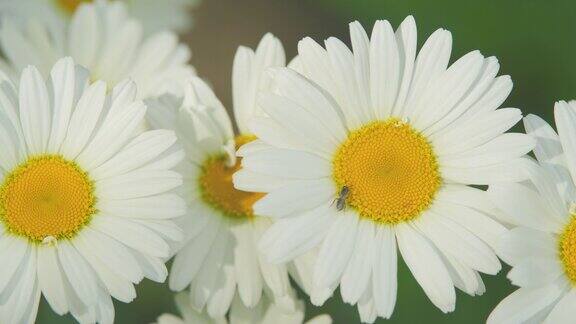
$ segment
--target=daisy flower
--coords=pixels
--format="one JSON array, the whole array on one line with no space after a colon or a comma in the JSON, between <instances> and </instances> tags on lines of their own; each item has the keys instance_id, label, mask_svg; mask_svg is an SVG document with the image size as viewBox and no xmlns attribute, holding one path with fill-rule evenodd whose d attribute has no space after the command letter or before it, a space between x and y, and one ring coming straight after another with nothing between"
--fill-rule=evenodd
<instances>
[{"instance_id":1,"label":"daisy flower","mask_svg":"<svg viewBox=\"0 0 576 324\"><path fill-rule=\"evenodd\" d=\"M298 300L297 307L294 311L288 313L281 307L272 303L269 299L263 298L255 308L247 308L241 301L238 296L235 297L231 307L230 314L226 317L214 319L207 315L206 312L202 313L197 311L190 306L189 294L184 293L178 293L175 299L177 307L183 318L180 318L171 314L164 314L159 317L156 324L216 324L239 323L262 324L331 324L332 321L329 315L320 315L315 317L308 321L304 321L305 314L304 303Z\"/></svg>"},{"instance_id":2,"label":"daisy flower","mask_svg":"<svg viewBox=\"0 0 576 324\"><path fill-rule=\"evenodd\" d=\"M170 169L183 157L183 152L173 147L176 140L174 132L166 130L138 131L147 110L142 102L135 100L136 86L131 82L122 82L108 92L106 84L101 81L90 82L86 70L76 65L70 57L56 62L46 82L35 67L25 68L17 86L2 75L0 83L0 139L3 152L0 158L0 257L2 264L0 271L0 323L34 323L41 294L57 314L71 313L80 323L113 323L114 311L111 296L123 302L130 302L137 296L133 285L146 278L162 283L168 274L163 261L170 256L169 242L183 239L182 233L171 219L185 214L185 202L169 191L183 183L180 175Z\"/></svg>"},{"instance_id":3,"label":"daisy flower","mask_svg":"<svg viewBox=\"0 0 576 324\"><path fill-rule=\"evenodd\" d=\"M525 129L536 141L534 152L539 164L527 169L532 184L502 184L490 186L488 192L494 204L506 214L510 222L516 226L503 236L497 249L500 257L513 267L508 276L513 284L521 287L503 300L488 318L488 324L505 323L573 323L576 316L576 134L576 102L558 102L555 106L555 119L559 134L541 118L531 115L524 118Z\"/></svg>"},{"instance_id":4,"label":"daisy flower","mask_svg":"<svg viewBox=\"0 0 576 324\"><path fill-rule=\"evenodd\" d=\"M137 83L139 97L144 99L157 96L167 92L179 94L184 80L194 74L193 68L187 63L190 58L190 50L184 45L179 43L177 35L170 32L160 32L143 38L141 23L128 15L126 5L121 2L96 1L95 3L84 3L78 7L68 23L59 28L52 27L48 24L44 24L39 20L29 19L26 24L18 24L7 16L2 22L0 29L0 46L6 60L0 67L16 79L22 69L29 65L35 65L46 78L53 64L61 57L71 56L77 64L83 65L90 71L92 80L102 80L112 87L128 77Z\"/></svg>"},{"instance_id":5,"label":"daisy flower","mask_svg":"<svg viewBox=\"0 0 576 324\"><path fill-rule=\"evenodd\" d=\"M321 305L340 284L343 301L358 305L363 322L373 322L377 316L389 318L395 306L397 291L397 249L432 303L445 313L455 308L455 286L472 295L485 291L479 273L495 274L502 268L491 246L505 228L493 219L493 208L483 191L470 186L524 179L520 169L526 162L522 156L533 148L533 140L524 134L504 133L521 119L520 110L512 108L497 109L509 94L512 84L508 76L496 77L500 65L494 57L485 58L477 50L465 55L448 67L452 40L449 31L439 29L430 36L416 56L416 26L412 17L407 17L395 33L387 21L376 21L370 39L358 22L350 24L352 51L338 39L328 38L325 49L307 37L299 43L296 70L275 68L272 90L259 95L259 104L266 116L253 118L249 128L259 139L242 147L242 169L233 177L237 189L268 193L254 205L254 212L276 218L276 222L264 235L258 246L272 263L286 262L316 246L320 249L314 265L314 285L311 297L314 304Z\"/></svg>"},{"instance_id":6,"label":"daisy flower","mask_svg":"<svg viewBox=\"0 0 576 324\"><path fill-rule=\"evenodd\" d=\"M280 41L269 34L263 38L255 52L245 47L239 48L234 61L233 78L234 112L240 135L235 136L230 119L224 107L211 90L201 79L194 77L186 88L182 106L178 107L178 102L165 97L151 101L148 121L152 128L174 129L188 156L178 169L185 179L181 196L186 198L190 211L182 220L182 226L185 230L186 238L181 249L176 256L171 270L169 285L172 290L180 291L190 285L190 301L195 309L200 311L206 307L209 315L215 318L225 316L237 290L240 299L246 307L251 308L258 304L263 291L276 303L290 309L294 302L289 293L290 284L286 265L273 265L265 261L257 251L256 242L271 223L269 218L259 216L253 212L252 206L263 194L235 190L231 175L241 166L235 150L243 144L254 140L254 136L247 132L246 122L250 117L258 114L254 102L257 90L268 87L267 75L262 72L268 67L284 66L285 56Z\"/></svg>"},{"instance_id":7,"label":"daisy flower","mask_svg":"<svg viewBox=\"0 0 576 324\"><path fill-rule=\"evenodd\" d=\"M189 11L200 2L197 0L110 0L110 2L120 2L125 5L130 15L142 22L144 34L149 35L155 32L165 30L174 30L178 32L184 32L189 30L192 26L192 18ZM90 2L107 1L105 0L18 0L0 0L0 15L10 16L21 20L25 20L31 18L47 22L55 26L62 25L71 18L76 10L83 3Z\"/></svg>"}]
</instances>

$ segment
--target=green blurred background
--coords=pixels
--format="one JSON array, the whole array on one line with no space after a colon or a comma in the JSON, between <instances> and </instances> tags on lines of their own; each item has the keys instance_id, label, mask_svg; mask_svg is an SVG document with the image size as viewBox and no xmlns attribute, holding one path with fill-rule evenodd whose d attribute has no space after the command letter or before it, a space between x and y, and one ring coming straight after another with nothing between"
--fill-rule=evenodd
<instances>
[{"instance_id":1,"label":"green blurred background","mask_svg":"<svg viewBox=\"0 0 576 324\"><path fill-rule=\"evenodd\" d=\"M442 27L451 31L454 39L452 60L472 50L480 49L485 56L496 56L501 64L501 74L510 74L514 82L514 89L505 106L521 108L526 113L536 113L552 123L554 101L576 98L576 0L435 0L205 0L194 12L195 28L183 37L195 53L192 61L200 75L208 80L227 107L231 107L230 78L233 55L238 45L255 46L262 35L269 31L283 40L289 59L295 54L297 41L306 35L321 41L330 36L336 36L348 42L347 23L359 19L369 31L375 19L388 19L395 27L409 14L414 15L418 26L419 44L436 29ZM483 296L473 298L459 292L455 313L444 315L430 303L405 266L401 264L399 268L398 302L392 320L380 320L376 323L483 323L491 310L502 298L514 290L505 276L508 268L503 269L499 276L483 276L488 290ZM151 323L163 312L175 312L172 295L165 285L145 281L138 288L138 298L131 304L116 303L116 324ZM307 309L308 316L329 312L336 324L360 323L356 308L343 303L337 294L320 309L308 304ZM55 316L44 301L40 308L37 323L73 323L72 319Z\"/></svg>"}]
</instances>

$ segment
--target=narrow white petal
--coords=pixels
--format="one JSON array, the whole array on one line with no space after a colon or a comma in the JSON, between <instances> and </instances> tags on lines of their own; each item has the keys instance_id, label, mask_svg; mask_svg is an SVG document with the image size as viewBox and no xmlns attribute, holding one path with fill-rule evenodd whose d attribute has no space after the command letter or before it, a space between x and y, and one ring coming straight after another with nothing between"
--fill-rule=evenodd
<instances>
[{"instance_id":1,"label":"narrow white petal","mask_svg":"<svg viewBox=\"0 0 576 324\"><path fill-rule=\"evenodd\" d=\"M322 287L330 286L340 281L340 278L347 266L353 253L357 235L359 218L355 212L342 212L336 217L335 221L330 228L320 248L317 261L314 270L314 279L315 285Z\"/></svg>"},{"instance_id":2,"label":"narrow white petal","mask_svg":"<svg viewBox=\"0 0 576 324\"><path fill-rule=\"evenodd\" d=\"M396 233L399 249L403 257L411 272L432 302L436 306L445 313L453 311L455 307L455 301L456 297L453 283L446 267L434 248L424 238L408 225L404 224L396 225Z\"/></svg>"},{"instance_id":3,"label":"narrow white petal","mask_svg":"<svg viewBox=\"0 0 576 324\"><path fill-rule=\"evenodd\" d=\"M317 180L304 180L294 181L288 184L270 192L265 196L254 204L253 208L255 213L259 215L278 217L282 217L303 212L316 207L328 201L335 196L335 189L332 181L328 179L319 179Z\"/></svg>"},{"instance_id":4,"label":"narrow white petal","mask_svg":"<svg viewBox=\"0 0 576 324\"><path fill-rule=\"evenodd\" d=\"M372 277L373 284L372 288L375 306L379 316L389 319L392 315L396 304L397 292L397 253L396 236L393 227L381 226L377 229L376 246L376 259L374 262Z\"/></svg>"},{"instance_id":5,"label":"narrow white petal","mask_svg":"<svg viewBox=\"0 0 576 324\"><path fill-rule=\"evenodd\" d=\"M22 73L20 81L19 98L20 114L20 118L25 139L29 152L33 154L38 154L43 152L46 148L49 140L51 115L50 102L45 82L40 73L35 67L27 67Z\"/></svg>"},{"instance_id":6,"label":"narrow white petal","mask_svg":"<svg viewBox=\"0 0 576 324\"><path fill-rule=\"evenodd\" d=\"M535 229L555 232L560 230L562 224L554 215L550 215L550 212L540 197L535 191L520 184L502 184L489 186L488 194L497 207L509 215L516 224L530 227Z\"/></svg>"},{"instance_id":7,"label":"narrow white petal","mask_svg":"<svg viewBox=\"0 0 576 324\"><path fill-rule=\"evenodd\" d=\"M342 298L346 303L354 304L358 302L367 288L370 281L373 265L377 256L374 248L379 246L380 242L376 240L376 229L374 224L371 220L361 219L358 226L358 232L355 244L354 251L342 276L341 283L341 292Z\"/></svg>"},{"instance_id":8,"label":"narrow white petal","mask_svg":"<svg viewBox=\"0 0 576 324\"><path fill-rule=\"evenodd\" d=\"M555 104L555 119L557 128L560 136L560 140L566 159L567 166L572 176L573 182L576 177L576 130L573 126L576 122L576 109L564 101L561 101Z\"/></svg>"},{"instance_id":9,"label":"narrow white petal","mask_svg":"<svg viewBox=\"0 0 576 324\"><path fill-rule=\"evenodd\" d=\"M569 323L573 321L576 316L576 308L573 306L576 305L576 291L572 288L567 294L563 296L546 319L543 324Z\"/></svg>"},{"instance_id":10,"label":"narrow white petal","mask_svg":"<svg viewBox=\"0 0 576 324\"><path fill-rule=\"evenodd\" d=\"M38 265L37 274L39 286L44 296L52 308L57 314L62 315L69 311L67 297L64 289L63 276L62 278L63 273L58 260L57 250L52 247L40 247L37 249L38 261Z\"/></svg>"},{"instance_id":11,"label":"narrow white petal","mask_svg":"<svg viewBox=\"0 0 576 324\"><path fill-rule=\"evenodd\" d=\"M261 174L298 179L315 179L330 176L331 172L330 162L314 154L299 151L280 149L276 149L265 152L258 152L243 158L242 162L242 166L247 169Z\"/></svg>"},{"instance_id":12,"label":"narrow white petal","mask_svg":"<svg viewBox=\"0 0 576 324\"><path fill-rule=\"evenodd\" d=\"M234 234L235 239L234 252L234 258L235 262L234 266L236 280L238 284L238 292L244 304L248 307L254 307L260 300L263 285L262 278L259 267L256 245L251 224L244 221L243 223L234 225L231 230Z\"/></svg>"},{"instance_id":13,"label":"narrow white petal","mask_svg":"<svg viewBox=\"0 0 576 324\"><path fill-rule=\"evenodd\" d=\"M543 287L535 289L525 288L520 288L500 302L487 319L487 324L516 323L520 323L529 320L540 311L555 301L566 289L564 286L557 283L553 283Z\"/></svg>"}]
</instances>

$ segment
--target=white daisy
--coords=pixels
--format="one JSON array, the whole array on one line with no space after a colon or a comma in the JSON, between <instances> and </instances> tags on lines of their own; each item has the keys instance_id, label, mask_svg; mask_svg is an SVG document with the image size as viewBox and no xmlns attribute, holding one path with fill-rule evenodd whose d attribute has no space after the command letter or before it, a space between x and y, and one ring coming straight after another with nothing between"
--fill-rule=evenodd
<instances>
[{"instance_id":1,"label":"white daisy","mask_svg":"<svg viewBox=\"0 0 576 324\"><path fill-rule=\"evenodd\" d=\"M267 86L268 82L263 71L268 67L284 66L285 58L281 43L271 35L265 35L255 52L247 48L239 48L234 63L233 79L234 111L241 135L235 136L230 120L225 109L209 87L200 78L193 78L186 90L182 106L178 108L178 101L151 100L149 124L154 128L166 128L175 130L186 151L187 158L179 170L184 177L184 188L182 194L188 201L189 213L182 220L186 235L186 241L174 260L169 281L171 289L178 291L190 286L190 300L194 308L200 311L206 306L210 317L223 317L227 312L237 289L244 306L251 308L257 306L263 291L276 303L283 304L287 309L292 308L294 302L289 294L290 284L286 266L269 264L257 252L256 243L262 234L270 225L270 219L253 215L252 206L262 195L258 193L245 192L234 189L231 176L240 166L235 154L237 147L255 138L247 132L246 120L258 113L254 104L256 91Z\"/></svg>"},{"instance_id":2,"label":"white daisy","mask_svg":"<svg viewBox=\"0 0 576 324\"><path fill-rule=\"evenodd\" d=\"M154 32L166 30L174 30L178 32L187 32L192 26L192 18L190 14L190 10L201 1L198 0L108 0L111 2L122 2L127 8L129 14L142 22L144 34L149 35ZM0 0L0 15L8 16L21 20L26 20L31 18L47 22L54 26L62 25L68 21L75 11L82 3L90 2L107 1L105 0Z\"/></svg>"},{"instance_id":3,"label":"white daisy","mask_svg":"<svg viewBox=\"0 0 576 324\"><path fill-rule=\"evenodd\" d=\"M336 38L326 40L325 49L307 37L299 43L297 68L301 74L289 69L276 69L272 92L262 93L258 102L268 117L253 118L250 128L259 139L242 147L242 170L234 175L235 188L269 193L254 205L254 213L272 216L278 220L262 238L260 248L271 262L285 262L315 247L320 247L314 270L313 304L321 305L340 284L343 299L350 304L358 303L363 322L373 322L377 316L389 318L395 306L397 285L397 247L412 273L432 302L445 313L455 308L455 286L472 295L483 293L484 287L478 272L494 274L502 268L490 245L506 229L491 218L493 210L483 191L470 186L524 179L518 168L527 162L521 157L533 148L533 140L524 134L503 133L521 119L520 110L512 108L497 109L509 94L512 84L508 76L495 77L500 66L494 57L485 58L477 50L467 54L448 67L451 48L451 34L442 28L430 36L416 56L416 26L412 17L407 17L395 33L387 21L377 21L370 40L359 22L350 24L353 52Z\"/></svg>"},{"instance_id":4,"label":"white daisy","mask_svg":"<svg viewBox=\"0 0 576 324\"><path fill-rule=\"evenodd\" d=\"M92 80L104 80L111 87L128 78L132 78L137 84L139 98L155 97L166 92L179 94L185 80L195 73L193 69L188 63L191 51L184 45L179 43L177 35L170 32L160 32L147 37L142 37L142 24L129 16L124 3L97 1L93 3L84 3L78 7L67 24L58 28L34 19L28 20L26 24L17 24L10 16L3 20L0 29L0 46L6 61L0 67L10 75L17 77L26 65L35 65L46 78L53 64L61 57L71 56L77 64L83 65L90 71Z\"/></svg>"},{"instance_id":5,"label":"white daisy","mask_svg":"<svg viewBox=\"0 0 576 324\"><path fill-rule=\"evenodd\" d=\"M107 85L100 80L89 84L88 73L67 57L57 62L46 82L35 67L24 68L18 88L3 75L0 82L0 139L3 152L0 157L0 260L0 323L34 323L41 294L57 314L71 313L80 323L113 323L114 311L111 296L123 302L130 302L137 296L133 285L145 277L162 283L168 274L163 261L171 256L168 242L181 240L183 235L172 219L185 214L185 202L169 191L183 183L180 175L170 169L183 158L183 152L173 147L177 137L172 131L161 130L138 132L147 109L141 101L135 101L136 88L133 82L122 82L107 93Z\"/></svg>"},{"instance_id":6,"label":"white daisy","mask_svg":"<svg viewBox=\"0 0 576 324\"><path fill-rule=\"evenodd\" d=\"M527 116L524 120L525 130L538 141L534 151L539 164L527 169L532 185L510 184L491 185L488 191L496 206L506 213L508 221L516 226L503 237L497 250L501 258L513 267L508 276L512 283L520 288L503 300L492 313L488 319L488 323L539 323L554 324L573 323L576 316L576 144L576 102L558 102L555 107L555 118L559 136L545 121L534 115Z\"/></svg>"},{"instance_id":7,"label":"white daisy","mask_svg":"<svg viewBox=\"0 0 576 324\"><path fill-rule=\"evenodd\" d=\"M332 321L329 315L320 315L315 317L308 321L304 322L305 312L305 306L302 301L298 301L295 311L287 312L281 307L272 303L269 299L263 298L255 308L248 308L243 304L238 296L235 297L228 316L215 319L210 317L206 312L201 313L190 307L189 295L185 293L179 293L176 297L176 305L183 318L180 318L171 314L164 314L159 317L156 324L224 324L228 323L273 324L331 324Z\"/></svg>"}]
</instances>

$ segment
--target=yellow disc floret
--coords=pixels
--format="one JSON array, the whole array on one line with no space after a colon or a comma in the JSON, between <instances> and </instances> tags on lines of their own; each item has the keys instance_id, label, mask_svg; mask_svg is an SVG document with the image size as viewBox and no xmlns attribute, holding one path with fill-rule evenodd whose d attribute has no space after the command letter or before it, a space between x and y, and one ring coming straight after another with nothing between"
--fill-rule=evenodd
<instances>
[{"instance_id":1,"label":"yellow disc floret","mask_svg":"<svg viewBox=\"0 0 576 324\"><path fill-rule=\"evenodd\" d=\"M357 210L361 217L369 218L378 223L393 224L414 219L430 206L441 184L441 180L436 159L432 147L425 137L415 130L408 124L394 118L388 120L372 122L350 133L346 141L339 147L333 160L333 176L339 190L345 186L349 189L349 194L345 201L348 206Z\"/></svg>"},{"instance_id":2,"label":"yellow disc floret","mask_svg":"<svg viewBox=\"0 0 576 324\"><path fill-rule=\"evenodd\" d=\"M79 5L84 2L92 2L92 0L55 0L58 7L62 9L65 13L70 15L73 14Z\"/></svg>"},{"instance_id":3,"label":"yellow disc floret","mask_svg":"<svg viewBox=\"0 0 576 324\"><path fill-rule=\"evenodd\" d=\"M25 237L34 242L41 242L47 238L56 239L71 238L85 225L89 222L96 211L95 207L96 199L94 193L94 187L86 172L82 171L76 163L69 161L58 155L43 155L30 158L7 174L0 189L0 218L9 233Z\"/></svg>"},{"instance_id":4,"label":"yellow disc floret","mask_svg":"<svg viewBox=\"0 0 576 324\"><path fill-rule=\"evenodd\" d=\"M198 178L203 200L224 215L239 220L254 217L253 204L265 194L248 192L235 189L232 180L233 174L241 168L241 159L237 158L234 166L228 166L226 156L222 155L208 158L203 164L201 176ZM255 139L255 137L250 135L238 136L235 140L237 148Z\"/></svg>"},{"instance_id":5,"label":"yellow disc floret","mask_svg":"<svg viewBox=\"0 0 576 324\"><path fill-rule=\"evenodd\" d=\"M560 258L562 262L566 275L572 284L576 286L576 215L571 215L571 220L565 228L561 234L559 238L559 250Z\"/></svg>"}]
</instances>

